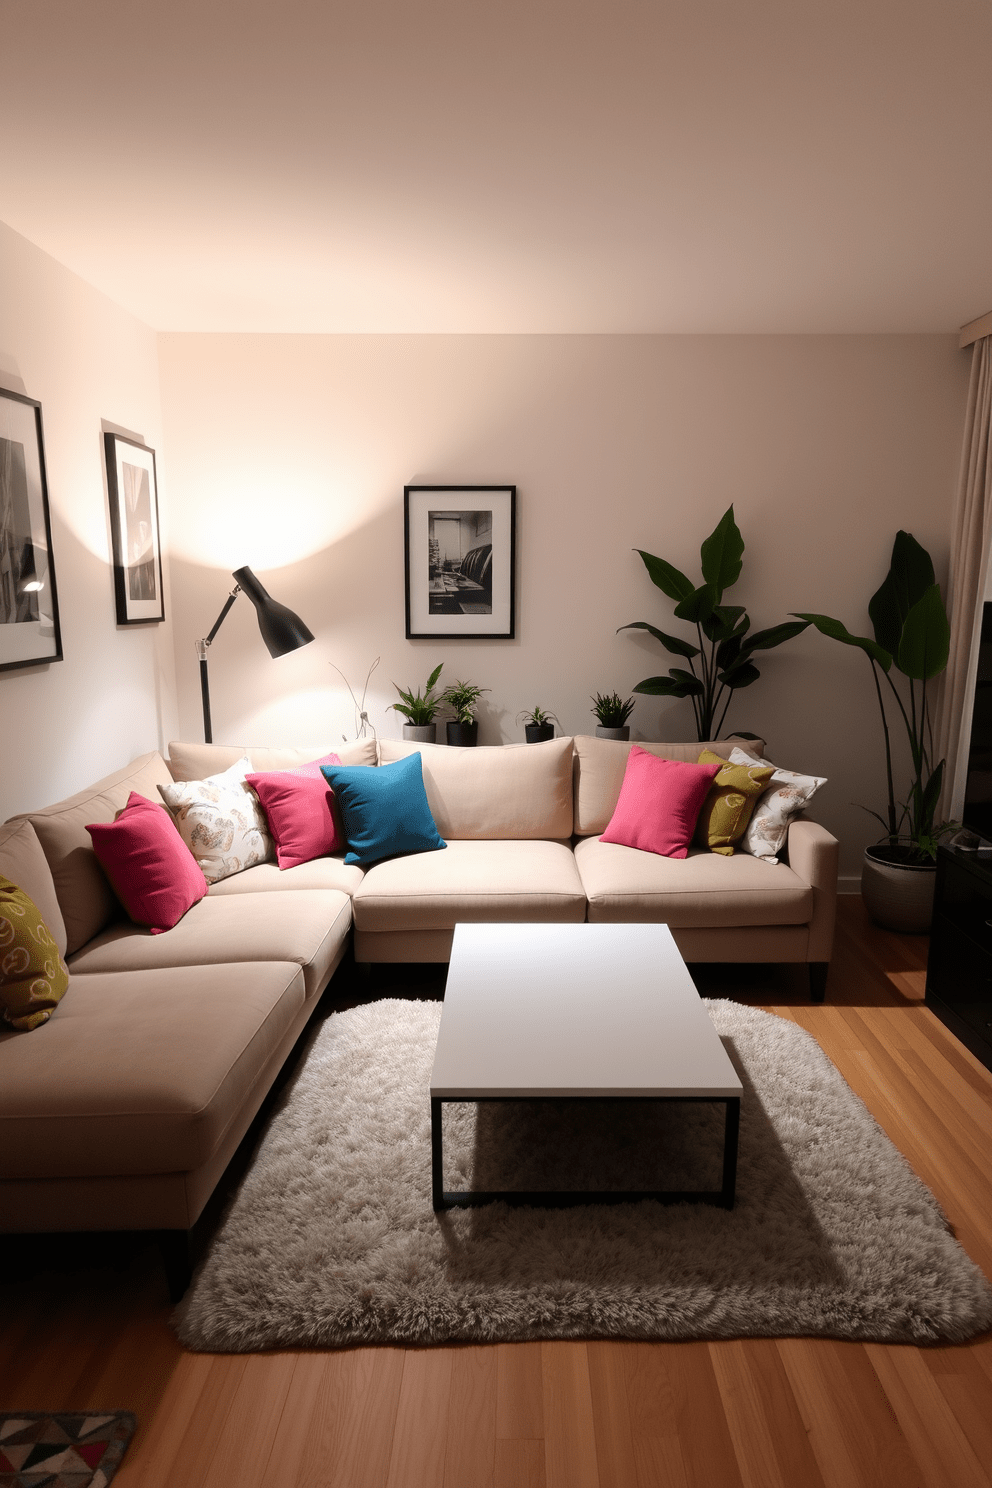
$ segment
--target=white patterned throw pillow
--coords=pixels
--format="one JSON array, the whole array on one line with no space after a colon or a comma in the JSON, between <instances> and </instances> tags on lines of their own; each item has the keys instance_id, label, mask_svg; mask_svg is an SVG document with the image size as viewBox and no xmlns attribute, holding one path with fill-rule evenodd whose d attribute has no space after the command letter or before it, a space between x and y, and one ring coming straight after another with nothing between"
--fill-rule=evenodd
<instances>
[{"instance_id":1,"label":"white patterned throw pillow","mask_svg":"<svg viewBox=\"0 0 992 1488\"><path fill-rule=\"evenodd\" d=\"M184 841L199 865L208 883L212 884L261 862L273 860L274 852L266 818L256 795L244 781L253 768L247 754L226 770L201 781L189 781L158 787Z\"/></svg>"},{"instance_id":2,"label":"white patterned throw pillow","mask_svg":"<svg viewBox=\"0 0 992 1488\"><path fill-rule=\"evenodd\" d=\"M808 802L819 788L826 783L826 777L812 777L781 769L765 759L758 759L735 746L730 755L730 762L734 764L771 766L774 771L767 789L759 798L739 848L772 864L778 864L778 855L786 841L790 822L803 812Z\"/></svg>"}]
</instances>

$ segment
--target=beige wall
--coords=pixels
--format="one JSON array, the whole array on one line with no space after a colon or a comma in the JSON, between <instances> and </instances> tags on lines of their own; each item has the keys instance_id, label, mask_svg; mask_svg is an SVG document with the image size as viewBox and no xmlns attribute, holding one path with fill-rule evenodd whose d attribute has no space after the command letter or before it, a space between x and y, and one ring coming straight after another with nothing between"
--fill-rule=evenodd
<instances>
[{"instance_id":1,"label":"beige wall","mask_svg":"<svg viewBox=\"0 0 992 1488\"><path fill-rule=\"evenodd\" d=\"M276 662L267 657L247 600L238 601L211 651L215 739L324 743L354 732L352 705L330 663L340 666L357 691L377 655L368 711L381 734L400 734L391 682L419 684L440 660L444 679L465 678L490 688L481 716L482 743L522 738L515 714L536 704L556 712L566 732L591 731L590 692L621 690L673 663L652 640L614 632L637 618L678 630L669 602L651 585L633 548L644 547L696 575L700 542L732 501L747 545L744 575L728 599L748 604L756 627L776 623L798 608L831 612L857 631L868 629L866 602L884 575L894 532L904 526L930 549L943 579L967 380L967 359L952 336L807 337L267 336L167 334L159 340L171 493L178 691L182 733L196 738L201 730L193 640L210 629L239 564L248 563L313 628L317 643ZM767 735L770 755L785 766L829 776L817 812L843 841L843 874L855 875L872 823L851 802L881 803L884 760L866 658L813 633L768 656L761 680L733 703L727 722ZM513 642L404 640L402 489L411 482L518 484L518 626ZM690 704L639 698L632 721L636 738L690 738Z\"/></svg>"},{"instance_id":2,"label":"beige wall","mask_svg":"<svg viewBox=\"0 0 992 1488\"><path fill-rule=\"evenodd\" d=\"M169 481L160 446L160 413L156 339L149 329L7 227L0 225L0 385L41 401L51 509L53 548L65 660L29 669L0 672L0 818L53 801L158 744L174 725L174 667L170 619L163 625L116 627L101 421L158 448L163 494ZM166 610L171 609L166 577Z\"/></svg>"}]
</instances>

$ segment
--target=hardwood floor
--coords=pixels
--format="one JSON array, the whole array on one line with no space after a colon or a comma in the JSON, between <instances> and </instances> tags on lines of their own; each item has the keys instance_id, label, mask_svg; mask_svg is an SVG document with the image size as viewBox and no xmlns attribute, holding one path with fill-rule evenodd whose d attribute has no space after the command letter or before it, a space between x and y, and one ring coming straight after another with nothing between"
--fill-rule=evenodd
<instances>
[{"instance_id":1,"label":"hardwood floor","mask_svg":"<svg viewBox=\"0 0 992 1488\"><path fill-rule=\"evenodd\" d=\"M164 1280L150 1247L131 1258L129 1268L47 1269L22 1277L5 1270L0 1285L0 1408L130 1408L139 1418L139 1430L115 1482L123 1488L321 1488L776 1488L978 1488L992 1484L992 1336L954 1347L869 1346L803 1338L675 1344L576 1342L425 1349L367 1349L246 1356L187 1355L170 1332ZM698 969L704 996L737 995L809 1029L943 1205L964 1248L992 1276L992 1077L922 1005L926 940L885 934L868 924L859 899L843 899L826 1006L810 1006L800 977L790 968Z\"/></svg>"}]
</instances>

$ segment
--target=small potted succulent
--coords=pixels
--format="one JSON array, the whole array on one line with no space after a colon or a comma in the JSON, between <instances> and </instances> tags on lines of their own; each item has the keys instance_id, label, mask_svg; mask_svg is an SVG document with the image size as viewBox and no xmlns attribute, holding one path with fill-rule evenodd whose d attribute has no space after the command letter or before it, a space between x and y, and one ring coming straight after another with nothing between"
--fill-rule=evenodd
<instances>
[{"instance_id":1,"label":"small potted succulent","mask_svg":"<svg viewBox=\"0 0 992 1488\"><path fill-rule=\"evenodd\" d=\"M597 719L596 737L624 740L629 740L629 727L627 722L634 708L634 699L630 697L624 701L618 693L602 694L597 692L592 698L593 706L592 710Z\"/></svg>"},{"instance_id":2,"label":"small potted succulent","mask_svg":"<svg viewBox=\"0 0 992 1488\"><path fill-rule=\"evenodd\" d=\"M525 728L525 739L527 743L543 742L553 739L556 723L560 728L560 722L555 714L547 712L538 706L532 710L524 711L517 715L517 723L523 720Z\"/></svg>"},{"instance_id":3,"label":"small potted succulent","mask_svg":"<svg viewBox=\"0 0 992 1488\"><path fill-rule=\"evenodd\" d=\"M442 696L433 692L442 669L443 662L435 668L428 679L424 692L403 689L394 683L402 701L388 706L404 715L403 738L419 742L434 743L436 739L436 729L435 716L442 704Z\"/></svg>"},{"instance_id":4,"label":"small potted succulent","mask_svg":"<svg viewBox=\"0 0 992 1488\"><path fill-rule=\"evenodd\" d=\"M464 681L455 681L441 695L441 700L454 712L454 719L446 723L446 737L448 745L464 747L477 745L478 723L474 712L482 693L489 690Z\"/></svg>"}]
</instances>

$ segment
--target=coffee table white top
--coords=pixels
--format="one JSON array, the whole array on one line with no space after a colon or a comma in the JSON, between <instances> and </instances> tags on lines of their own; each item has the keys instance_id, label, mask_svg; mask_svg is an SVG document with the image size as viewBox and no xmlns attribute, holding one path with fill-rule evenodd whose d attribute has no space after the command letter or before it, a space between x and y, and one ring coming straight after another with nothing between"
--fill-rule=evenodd
<instances>
[{"instance_id":1,"label":"coffee table white top","mask_svg":"<svg viewBox=\"0 0 992 1488\"><path fill-rule=\"evenodd\" d=\"M689 1097L734 1098L742 1095L741 1083L701 1000L666 924L466 924L456 925L431 1084L431 1097Z\"/></svg>"}]
</instances>

